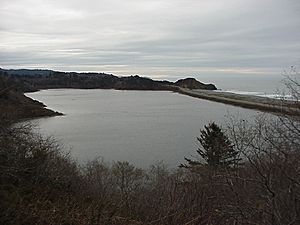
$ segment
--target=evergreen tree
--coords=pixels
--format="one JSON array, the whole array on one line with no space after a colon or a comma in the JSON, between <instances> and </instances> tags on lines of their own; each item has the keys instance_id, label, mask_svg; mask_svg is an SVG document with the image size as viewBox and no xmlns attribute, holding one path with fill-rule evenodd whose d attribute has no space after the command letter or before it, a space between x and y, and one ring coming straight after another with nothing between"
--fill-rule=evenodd
<instances>
[{"instance_id":1,"label":"evergreen tree","mask_svg":"<svg viewBox=\"0 0 300 225\"><path fill-rule=\"evenodd\" d=\"M212 122L205 126L205 130L200 130L200 135L197 139L200 145L196 152L200 155L204 162L199 161L186 158L187 164L181 164L180 167L191 169L195 169L200 166L206 166L213 169L227 169L232 167L237 164L241 160L238 156L239 152L235 150L233 145L231 142L221 129L216 123Z\"/></svg>"}]
</instances>

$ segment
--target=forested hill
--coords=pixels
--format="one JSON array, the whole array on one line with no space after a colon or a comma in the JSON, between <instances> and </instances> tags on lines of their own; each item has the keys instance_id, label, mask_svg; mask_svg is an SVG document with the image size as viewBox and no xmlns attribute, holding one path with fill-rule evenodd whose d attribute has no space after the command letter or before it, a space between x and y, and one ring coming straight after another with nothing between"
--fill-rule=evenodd
<instances>
[{"instance_id":1,"label":"forested hill","mask_svg":"<svg viewBox=\"0 0 300 225\"><path fill-rule=\"evenodd\" d=\"M51 116L62 115L61 113L55 112L49 109L45 108L46 106L42 103L32 99L24 95L19 89L20 84L15 82L16 81L10 78L0 75L0 121L17 121L21 119L35 118L38 117Z\"/></svg>"},{"instance_id":2,"label":"forested hill","mask_svg":"<svg viewBox=\"0 0 300 225\"><path fill-rule=\"evenodd\" d=\"M169 90L176 91L180 87L195 89L217 90L214 84L204 84L193 78L182 79L176 82L151 80L153 79L137 76L119 77L111 74L101 73L87 73L65 72L60 72L49 70L29 70L25 69L15 70L10 70L0 69L0 75L10 77L11 80L18 89L24 92L36 91L41 89L62 88L98 89L107 89L130 90Z\"/></svg>"},{"instance_id":3,"label":"forested hill","mask_svg":"<svg viewBox=\"0 0 300 225\"><path fill-rule=\"evenodd\" d=\"M39 102L26 97L23 93L26 92L34 92L42 89L63 88L94 89L107 89L130 90L166 90L177 91L181 87L193 89L197 89L216 90L215 86L211 84L204 84L192 78L183 79L176 82L175 83L167 81L158 81L143 77L136 76L120 77L111 74L99 73L87 73L65 72L60 72L49 70L30 70L26 69L14 70L6 70L0 68L0 119L7 118L16 120L17 119L32 118L44 116L53 116L61 114L45 108L45 105Z\"/></svg>"}]
</instances>

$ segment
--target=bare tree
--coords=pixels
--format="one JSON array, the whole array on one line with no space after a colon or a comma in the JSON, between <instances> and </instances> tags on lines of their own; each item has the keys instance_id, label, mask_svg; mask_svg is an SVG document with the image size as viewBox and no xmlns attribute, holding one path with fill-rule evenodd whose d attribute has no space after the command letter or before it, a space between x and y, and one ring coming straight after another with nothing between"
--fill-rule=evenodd
<instances>
[{"instance_id":1,"label":"bare tree","mask_svg":"<svg viewBox=\"0 0 300 225\"><path fill-rule=\"evenodd\" d=\"M300 223L300 172L300 123L299 102L294 101L291 109L293 113L276 115L261 115L257 117L254 124L248 123L245 121L231 120L228 131L236 147L242 152L245 163L244 168L240 170L233 176L227 176L227 182L231 190L235 197L232 205L247 224L264 224L269 225L292 224L296 224ZM299 83L297 79L289 77L286 81L287 86L294 99L298 100L300 98ZM285 98L281 101L288 101Z\"/></svg>"}]
</instances>

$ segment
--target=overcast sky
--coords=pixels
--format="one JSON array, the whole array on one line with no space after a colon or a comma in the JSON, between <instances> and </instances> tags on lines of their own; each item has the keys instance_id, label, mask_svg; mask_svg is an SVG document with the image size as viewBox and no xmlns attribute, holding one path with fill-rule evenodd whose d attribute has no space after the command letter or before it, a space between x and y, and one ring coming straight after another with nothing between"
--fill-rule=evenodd
<instances>
[{"instance_id":1,"label":"overcast sky","mask_svg":"<svg viewBox=\"0 0 300 225\"><path fill-rule=\"evenodd\" d=\"M139 74L157 78L168 78L172 80L177 76L199 74L253 74L265 76L272 74L280 73L290 65L300 65L300 0L0 0L0 67L7 68L45 68L68 71L96 71L113 73L119 75Z\"/></svg>"}]
</instances>

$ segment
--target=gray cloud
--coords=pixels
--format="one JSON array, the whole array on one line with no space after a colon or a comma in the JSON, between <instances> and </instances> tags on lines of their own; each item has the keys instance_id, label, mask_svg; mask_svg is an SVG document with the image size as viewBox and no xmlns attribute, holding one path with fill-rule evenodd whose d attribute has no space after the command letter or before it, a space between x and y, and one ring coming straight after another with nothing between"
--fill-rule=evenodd
<instances>
[{"instance_id":1,"label":"gray cloud","mask_svg":"<svg viewBox=\"0 0 300 225\"><path fill-rule=\"evenodd\" d=\"M5 18L0 21L0 66L6 68L46 68L70 71L101 71L116 73L120 75L129 74L142 74L165 77L172 79L181 74L209 73L222 74L234 73L261 74L265 75L279 73L285 68L293 64L299 64L300 56L300 3L296 0L229 0L225 1L211 0L154 0L150 1L146 0L67 0L63 1L55 0L1 0L0 7L1 18Z\"/></svg>"}]
</instances>

